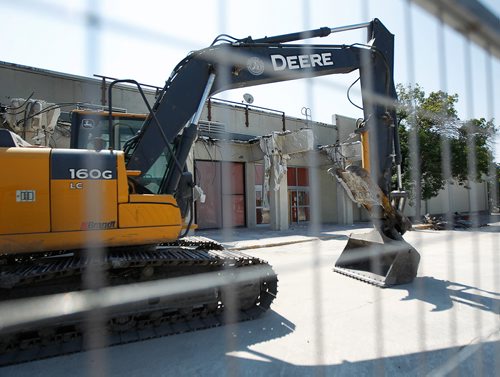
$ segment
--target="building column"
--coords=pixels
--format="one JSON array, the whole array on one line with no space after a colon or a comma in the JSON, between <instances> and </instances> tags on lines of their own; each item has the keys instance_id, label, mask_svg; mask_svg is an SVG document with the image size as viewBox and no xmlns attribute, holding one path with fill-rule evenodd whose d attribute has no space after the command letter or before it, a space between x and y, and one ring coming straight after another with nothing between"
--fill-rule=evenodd
<instances>
[{"instance_id":1,"label":"building column","mask_svg":"<svg viewBox=\"0 0 500 377\"><path fill-rule=\"evenodd\" d=\"M271 230L288 230L289 226L288 205L288 192L287 175L285 174L282 178L278 190L270 190L270 214ZM271 180L275 179L274 178L274 169L271 169Z\"/></svg>"},{"instance_id":2,"label":"building column","mask_svg":"<svg viewBox=\"0 0 500 377\"><path fill-rule=\"evenodd\" d=\"M246 216L246 224L248 228L256 228L256 202L255 179L255 166L254 162L245 162L245 194Z\"/></svg>"},{"instance_id":3,"label":"building column","mask_svg":"<svg viewBox=\"0 0 500 377\"><path fill-rule=\"evenodd\" d=\"M336 190L337 212L338 224L345 225L353 225L353 202L348 196L345 190L339 182L336 182Z\"/></svg>"}]
</instances>

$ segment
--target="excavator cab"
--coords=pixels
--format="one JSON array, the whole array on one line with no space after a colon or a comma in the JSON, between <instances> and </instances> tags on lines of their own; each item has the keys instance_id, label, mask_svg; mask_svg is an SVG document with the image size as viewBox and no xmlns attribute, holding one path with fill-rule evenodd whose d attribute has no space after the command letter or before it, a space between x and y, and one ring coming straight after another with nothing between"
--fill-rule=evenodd
<instances>
[{"instance_id":1,"label":"excavator cab","mask_svg":"<svg viewBox=\"0 0 500 377\"><path fill-rule=\"evenodd\" d=\"M138 133L147 117L147 114L141 114L113 111L109 112L100 110L84 110L79 109L71 111L71 130L70 149L108 149L110 145L109 117L111 117L114 139L114 144L117 149L122 149L125 142Z\"/></svg>"}]
</instances>

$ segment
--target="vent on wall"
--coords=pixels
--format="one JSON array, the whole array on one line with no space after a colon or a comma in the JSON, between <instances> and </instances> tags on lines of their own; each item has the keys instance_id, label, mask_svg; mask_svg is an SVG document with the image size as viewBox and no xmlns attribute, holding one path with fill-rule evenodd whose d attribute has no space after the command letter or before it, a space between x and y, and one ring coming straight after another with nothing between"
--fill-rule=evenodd
<instances>
[{"instance_id":1,"label":"vent on wall","mask_svg":"<svg viewBox=\"0 0 500 377\"><path fill-rule=\"evenodd\" d=\"M225 124L217 122L211 121L200 121L199 124L199 132L205 134L219 134L224 133L226 132L226 128Z\"/></svg>"}]
</instances>

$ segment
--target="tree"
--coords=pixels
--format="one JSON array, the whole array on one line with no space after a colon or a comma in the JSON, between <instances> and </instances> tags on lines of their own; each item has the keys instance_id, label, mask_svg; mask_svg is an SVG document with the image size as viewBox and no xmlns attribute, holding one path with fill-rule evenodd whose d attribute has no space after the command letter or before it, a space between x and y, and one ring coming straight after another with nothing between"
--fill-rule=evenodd
<instances>
[{"instance_id":1,"label":"tree","mask_svg":"<svg viewBox=\"0 0 500 377\"><path fill-rule=\"evenodd\" d=\"M490 196L491 198L492 203L491 204L493 212L497 212L496 213L500 212L500 163L496 163L493 169L494 171L493 175L494 175L491 186L491 191L489 191L493 194Z\"/></svg>"},{"instance_id":2,"label":"tree","mask_svg":"<svg viewBox=\"0 0 500 377\"><path fill-rule=\"evenodd\" d=\"M419 197L425 200L436 196L444 186L446 179L453 178L460 184L466 184L470 180L481 181L488 173L493 160L492 149L493 136L495 131L493 120L488 121L483 118L464 121L459 119L455 106L458 101L458 94L450 95L442 91L434 92L427 95L419 85L405 87L398 83L397 90L399 99L398 114L402 157L403 181L412 199Z\"/></svg>"}]
</instances>

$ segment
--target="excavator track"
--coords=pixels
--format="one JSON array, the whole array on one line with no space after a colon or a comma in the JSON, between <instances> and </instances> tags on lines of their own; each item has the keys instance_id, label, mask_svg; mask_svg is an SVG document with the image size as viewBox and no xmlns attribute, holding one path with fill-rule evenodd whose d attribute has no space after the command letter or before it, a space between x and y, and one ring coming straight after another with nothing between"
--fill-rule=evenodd
<instances>
[{"instance_id":1,"label":"excavator track","mask_svg":"<svg viewBox=\"0 0 500 377\"><path fill-rule=\"evenodd\" d=\"M122 249L110 250L100 257L99 265L106 273L109 285L126 287L126 284L159 280L169 282L164 279L207 273L220 277L221 283L180 296L150 299L140 303L107 312L104 327L99 330L107 341L99 347L117 345L220 326L229 322L255 319L268 310L277 293L277 276L266 261L235 251L227 250L214 241L198 237L188 237L175 242L158 245L153 249ZM79 291L82 287L82 274L95 261L85 253L73 253L55 252L37 258L30 256L21 257L17 263L0 258L0 303L21 298L37 297L49 294ZM89 329L89 313L80 316L53 320L50 324L27 326L13 332L5 331L0 324L0 367L20 363L83 351L93 348L85 339L85 331ZM248 269L259 267L258 279L229 286L224 278L244 268ZM233 301L238 302L236 310L227 310L226 296L231 296Z\"/></svg>"}]
</instances>

